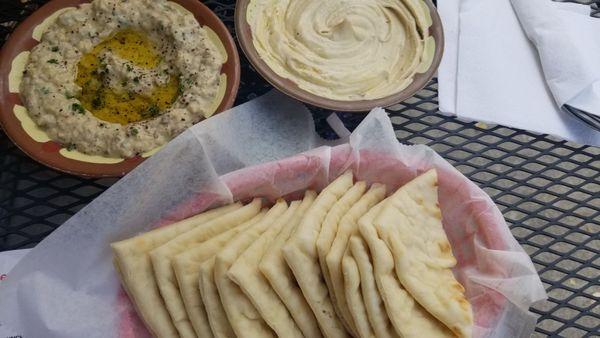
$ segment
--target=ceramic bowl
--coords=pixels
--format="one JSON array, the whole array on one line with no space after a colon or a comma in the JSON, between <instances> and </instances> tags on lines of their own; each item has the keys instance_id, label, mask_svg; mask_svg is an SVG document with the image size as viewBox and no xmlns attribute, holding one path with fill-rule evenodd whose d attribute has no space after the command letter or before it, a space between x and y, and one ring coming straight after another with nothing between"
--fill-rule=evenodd
<instances>
[{"instance_id":1,"label":"ceramic bowl","mask_svg":"<svg viewBox=\"0 0 600 338\"><path fill-rule=\"evenodd\" d=\"M270 83L280 91L303 102L316 106L337 111L354 112L367 112L376 107L387 107L403 101L409 98L424 87L434 75L439 65L442 56L444 45L443 29L440 18L434 5L430 0L423 0L429 8L433 22L429 30L430 35L435 39L435 51L432 64L425 72L416 74L412 83L404 89L386 97L368 100L344 101L331 99L319 96L302 89L289 79L281 77L272 70L261 58L254 46L251 28L246 19L247 8L251 0L238 0L236 5L235 20L235 27L238 40L243 51L254 68Z\"/></svg>"},{"instance_id":2,"label":"ceramic bowl","mask_svg":"<svg viewBox=\"0 0 600 338\"><path fill-rule=\"evenodd\" d=\"M34 121L26 116L18 91L18 86L10 83L22 72L23 61L28 57L28 52L39 42L44 21L66 8L77 6L91 1L79 0L52 0L40 8L20 24L14 31L0 52L0 124L9 138L24 152L33 159L51 168L68 173L88 177L116 177L124 175L150 156L152 152L131 158L119 159L111 159L98 156L74 159L58 142L37 136L30 130ZM226 76L226 85L225 92L215 113L224 111L232 107L237 94L240 80L240 62L235 43L224 24L208 7L196 0L172 0L193 13L200 25L209 27L216 33L227 53L227 61L222 67L221 74Z\"/></svg>"}]
</instances>

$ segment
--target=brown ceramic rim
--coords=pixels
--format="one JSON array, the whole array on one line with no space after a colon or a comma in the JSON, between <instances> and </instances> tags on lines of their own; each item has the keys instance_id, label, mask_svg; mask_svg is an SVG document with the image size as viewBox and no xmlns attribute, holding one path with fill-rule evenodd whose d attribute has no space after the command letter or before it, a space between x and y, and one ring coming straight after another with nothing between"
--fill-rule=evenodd
<instances>
[{"instance_id":1,"label":"brown ceramic rim","mask_svg":"<svg viewBox=\"0 0 600 338\"><path fill-rule=\"evenodd\" d=\"M286 94L299 100L315 106L333 110L349 112L366 112L376 107L387 107L403 101L409 98L424 87L433 77L440 63L444 47L444 39L443 30L440 18L434 5L430 0L423 0L429 8L432 19L432 25L429 30L430 34L435 40L435 51L432 63L428 70L423 73L416 74L412 83L405 89L395 94L382 98L370 100L346 101L334 100L315 95L300 88L293 82L276 74L261 58L253 45L251 28L246 19L247 8L251 0L237 0L235 15L235 28L238 40L242 50L256 70L270 83L279 90Z\"/></svg>"},{"instance_id":2,"label":"brown ceramic rim","mask_svg":"<svg viewBox=\"0 0 600 338\"><path fill-rule=\"evenodd\" d=\"M91 1L81 0L53 0L41 7L18 26L11 35L0 52L0 124L9 138L25 153L35 160L51 168L71 174L87 177L117 177L122 176L133 169L146 159L139 156L127 159L115 164L102 164L86 162L66 158L59 153L61 147L56 141L50 141L43 143L37 142L30 137L23 128L13 112L13 106L22 104L18 93L9 93L9 83L8 79L13 59L22 52L31 50L38 42L32 38L33 29L42 22L51 14L62 8L76 6ZM207 7L199 1L193 0L171 0L192 12L199 23L209 27L214 31L222 42L228 55L227 62L222 66L222 71L227 77L227 85L223 99L217 109L215 114L233 107L240 81L240 65L239 56L234 41L223 22Z\"/></svg>"}]
</instances>

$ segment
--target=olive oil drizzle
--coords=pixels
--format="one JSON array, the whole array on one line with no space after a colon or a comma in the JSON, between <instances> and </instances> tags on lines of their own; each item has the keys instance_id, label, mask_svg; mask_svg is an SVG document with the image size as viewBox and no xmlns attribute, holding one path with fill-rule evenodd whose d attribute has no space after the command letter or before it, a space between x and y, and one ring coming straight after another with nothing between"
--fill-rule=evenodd
<instances>
[{"instance_id":1,"label":"olive oil drizzle","mask_svg":"<svg viewBox=\"0 0 600 338\"><path fill-rule=\"evenodd\" d=\"M180 85L178 76L170 73L168 82L164 85L155 85L150 93L143 94L125 88L134 88L141 79L135 75L130 81L134 82L130 85L126 79L122 80L121 87L117 88L111 88L107 80L109 70L103 60L103 55L107 52L111 52L115 55L129 62L126 67L127 72L133 71L137 67L145 69L153 69L160 65L161 59L150 40L138 32L130 29L125 29L114 34L98 44L89 52L82 56L77 66L76 84L82 88L81 94L77 96L83 107L99 119L124 125L156 117L169 108L181 93Z\"/></svg>"}]
</instances>

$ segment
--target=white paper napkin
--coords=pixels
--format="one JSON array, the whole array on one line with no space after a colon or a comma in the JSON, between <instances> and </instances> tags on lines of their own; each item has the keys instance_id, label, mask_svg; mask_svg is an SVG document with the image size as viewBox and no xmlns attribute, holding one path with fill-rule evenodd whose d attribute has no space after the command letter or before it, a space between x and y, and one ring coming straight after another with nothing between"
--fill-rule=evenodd
<instances>
[{"instance_id":1,"label":"white paper napkin","mask_svg":"<svg viewBox=\"0 0 600 338\"><path fill-rule=\"evenodd\" d=\"M563 3L546 0L511 0L514 9L525 32L537 49L547 83L556 101L560 106L568 105L580 110L600 117L600 51L600 19L590 17L590 6L570 3Z\"/></svg>"},{"instance_id":2,"label":"white paper napkin","mask_svg":"<svg viewBox=\"0 0 600 338\"><path fill-rule=\"evenodd\" d=\"M445 51L439 71L439 89L440 111L471 120L496 123L541 133L552 134L581 144L600 145L600 133L594 130L558 107L545 80L538 53L534 45L530 41L522 28L509 0L438 0L438 8L445 30ZM559 5L582 6L573 4L561 4ZM539 0L553 3L552 0Z\"/></svg>"},{"instance_id":3,"label":"white paper napkin","mask_svg":"<svg viewBox=\"0 0 600 338\"><path fill-rule=\"evenodd\" d=\"M20 250L16 250L6 251L0 252L0 283L8 278L8 273L25 254L31 250L29 249L24 249Z\"/></svg>"},{"instance_id":4,"label":"white paper napkin","mask_svg":"<svg viewBox=\"0 0 600 338\"><path fill-rule=\"evenodd\" d=\"M22 250L16 250L0 252L0 285L5 280L9 279L9 272L17 263L24 255L30 251L30 249L24 249ZM0 325L0 338L14 338L21 337L20 335Z\"/></svg>"}]
</instances>

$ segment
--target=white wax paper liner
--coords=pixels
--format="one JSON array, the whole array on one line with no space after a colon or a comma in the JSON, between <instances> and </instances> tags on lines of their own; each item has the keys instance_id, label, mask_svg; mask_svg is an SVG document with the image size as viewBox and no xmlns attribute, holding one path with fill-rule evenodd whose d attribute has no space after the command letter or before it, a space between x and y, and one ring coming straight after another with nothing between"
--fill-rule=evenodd
<instances>
[{"instance_id":1,"label":"white wax paper liner","mask_svg":"<svg viewBox=\"0 0 600 338\"><path fill-rule=\"evenodd\" d=\"M310 113L298 102L273 92L200 123L178 137L74 216L32 250L11 272L11 278L0 287L0 323L28 337L149 337L121 288L113 268L109 243L189 216L209 208L236 200L247 200L257 195L272 201L278 197L297 198L307 188L320 189L342 172L352 169L358 179L387 184L390 192L430 168L435 167L439 175L439 192L444 226L458 261L454 273L466 289L474 310L476 337L527 337L533 330L536 318L526 311L531 303L546 298L545 292L530 259L511 234L499 210L485 193L427 146L404 146L398 143L389 119L382 109L374 109L347 139L333 143L322 140L316 135Z\"/></svg>"}]
</instances>

